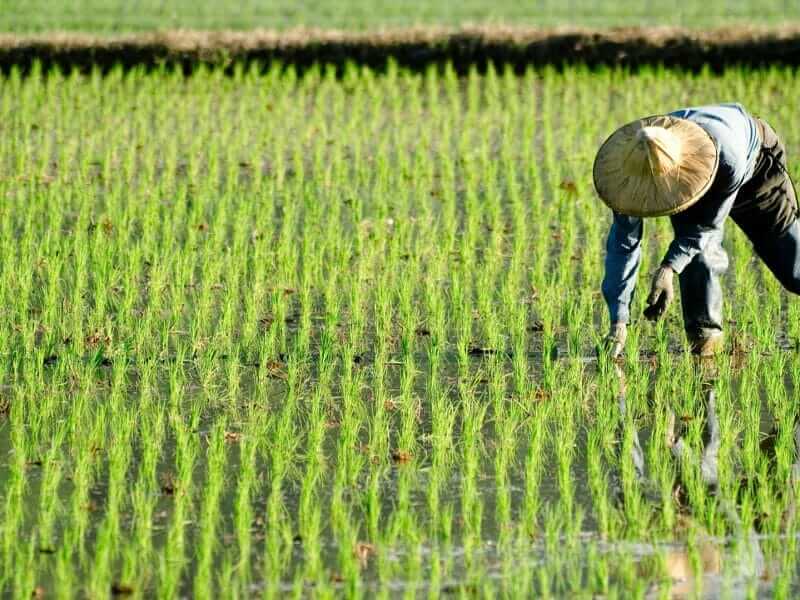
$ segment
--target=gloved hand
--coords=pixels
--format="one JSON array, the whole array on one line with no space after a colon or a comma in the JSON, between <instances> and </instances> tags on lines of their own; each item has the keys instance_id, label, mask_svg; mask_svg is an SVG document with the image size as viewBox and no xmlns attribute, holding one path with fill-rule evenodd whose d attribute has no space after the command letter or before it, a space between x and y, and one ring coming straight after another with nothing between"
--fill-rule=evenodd
<instances>
[{"instance_id":1,"label":"gloved hand","mask_svg":"<svg viewBox=\"0 0 800 600\"><path fill-rule=\"evenodd\" d=\"M644 311L645 317L652 321L657 320L663 316L674 297L674 292L672 280L674 272L670 266L662 265L656 272L653 278L650 293L647 299L648 305Z\"/></svg>"},{"instance_id":2,"label":"gloved hand","mask_svg":"<svg viewBox=\"0 0 800 600\"><path fill-rule=\"evenodd\" d=\"M612 323L609 332L604 341L604 344L610 358L615 359L621 355L624 347L627 336L627 327L625 323Z\"/></svg>"}]
</instances>

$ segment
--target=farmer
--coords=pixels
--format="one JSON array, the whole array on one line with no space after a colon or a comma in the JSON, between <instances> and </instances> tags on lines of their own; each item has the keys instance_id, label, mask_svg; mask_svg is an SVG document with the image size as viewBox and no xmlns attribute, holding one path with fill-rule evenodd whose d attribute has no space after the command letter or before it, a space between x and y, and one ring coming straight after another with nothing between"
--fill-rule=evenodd
<instances>
[{"instance_id":1,"label":"farmer","mask_svg":"<svg viewBox=\"0 0 800 600\"><path fill-rule=\"evenodd\" d=\"M612 357L620 356L625 343L631 303L641 259L642 217L670 216L675 236L654 275L644 315L654 321L664 315L674 296L673 276L678 273L685 330L693 353L710 357L723 347L722 318L722 290L719 279L729 264L722 243L725 219L729 215L753 243L754 250L786 289L800 295L800 228L795 190L786 168L785 148L769 124L747 113L740 104L733 103L682 109L665 115L639 119L618 129L602 145L594 162L593 177L599 196L613 210L613 223L609 232L602 291L610 312L611 324L606 344Z\"/></svg>"}]
</instances>

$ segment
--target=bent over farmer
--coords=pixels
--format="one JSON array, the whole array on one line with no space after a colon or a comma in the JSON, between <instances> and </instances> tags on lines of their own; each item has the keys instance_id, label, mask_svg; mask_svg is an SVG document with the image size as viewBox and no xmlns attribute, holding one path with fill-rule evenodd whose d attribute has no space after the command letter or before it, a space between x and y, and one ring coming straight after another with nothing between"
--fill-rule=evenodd
<instances>
[{"instance_id":1,"label":"bent over farmer","mask_svg":"<svg viewBox=\"0 0 800 600\"><path fill-rule=\"evenodd\" d=\"M747 112L741 104L733 103L682 109L665 115L642 118L617 129L599 148L592 174L599 197L613 210L613 221L608 238L602 291L610 312L611 328L605 342L613 358L620 355L624 345L641 254L642 218L669 215L675 235L653 278L644 315L653 321L663 316L673 298L673 275L678 274L685 330L693 353L705 356L717 353L723 346L721 275L727 270L728 258L722 246L724 222L729 215L751 240L756 253L786 289L800 295L800 228L795 190L786 168L785 148L769 124Z\"/></svg>"}]
</instances>

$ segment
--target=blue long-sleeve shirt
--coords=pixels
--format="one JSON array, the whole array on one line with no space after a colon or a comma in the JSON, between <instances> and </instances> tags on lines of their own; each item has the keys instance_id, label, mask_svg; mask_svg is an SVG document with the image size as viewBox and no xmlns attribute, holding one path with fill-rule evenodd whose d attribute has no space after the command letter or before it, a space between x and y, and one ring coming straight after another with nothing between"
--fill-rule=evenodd
<instances>
[{"instance_id":1,"label":"blue long-sleeve shirt","mask_svg":"<svg viewBox=\"0 0 800 600\"><path fill-rule=\"evenodd\" d=\"M751 178L761 145L755 122L740 103L725 104L679 109L669 115L690 120L703 128L715 142L719 155L718 171L708 192L696 203L686 210L671 216L675 236L661 263L668 266L680 274L688 264L713 241L721 241L724 222L734 204L738 190ZM614 213L613 220L606 246L605 275L601 289L609 309L612 323L627 323L630 316L629 308L634 292L641 259L642 219Z\"/></svg>"}]
</instances>

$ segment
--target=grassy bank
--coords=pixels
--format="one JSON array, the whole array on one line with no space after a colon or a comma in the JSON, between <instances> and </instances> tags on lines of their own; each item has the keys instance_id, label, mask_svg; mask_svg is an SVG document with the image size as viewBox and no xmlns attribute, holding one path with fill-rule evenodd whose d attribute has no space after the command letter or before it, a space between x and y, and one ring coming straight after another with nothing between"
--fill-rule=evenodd
<instances>
[{"instance_id":1,"label":"grassy bank","mask_svg":"<svg viewBox=\"0 0 800 600\"><path fill-rule=\"evenodd\" d=\"M702 28L726 25L779 25L800 18L800 7L788 0L687 0L678 6L654 1L617 0L613 2L604 0L535 0L528 2L467 0L457 3L434 2L430 0L401 1L397 0L319 0L279 3L260 0L237 2L139 0L133 3L119 0L30 0L3 7L0 28L13 33L60 30L112 33L183 28L213 30L266 28L283 30L298 27L338 28L352 30L372 30L385 27L403 27L424 25L457 26L467 23L492 23L534 26L583 25L592 27L669 25Z\"/></svg>"}]
</instances>

